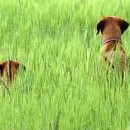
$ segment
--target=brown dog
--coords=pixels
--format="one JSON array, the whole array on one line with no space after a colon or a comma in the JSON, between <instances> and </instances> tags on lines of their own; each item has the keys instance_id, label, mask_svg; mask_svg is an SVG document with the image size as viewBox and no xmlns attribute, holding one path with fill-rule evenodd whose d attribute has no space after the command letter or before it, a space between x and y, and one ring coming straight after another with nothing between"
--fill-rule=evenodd
<instances>
[{"instance_id":1,"label":"brown dog","mask_svg":"<svg viewBox=\"0 0 130 130\"><path fill-rule=\"evenodd\" d=\"M103 42L103 54L105 59L112 67L113 69L115 65L116 60L115 62L115 51L117 50L117 46L118 47L120 55L119 56L119 66L122 72L124 72L126 68L127 58L126 54L124 50L121 38L121 36L128 27L129 25L129 23L118 17L113 16L109 16L107 17L103 17L97 25L97 34L101 31Z\"/></svg>"},{"instance_id":2,"label":"brown dog","mask_svg":"<svg viewBox=\"0 0 130 130\"><path fill-rule=\"evenodd\" d=\"M19 70L20 67L24 69L25 71L25 66L24 66L18 62L17 61L9 60L7 61L1 62L0 65L0 70L1 76L4 82L4 84L9 85L10 85L10 84L14 79L16 75L18 70Z\"/></svg>"}]
</instances>

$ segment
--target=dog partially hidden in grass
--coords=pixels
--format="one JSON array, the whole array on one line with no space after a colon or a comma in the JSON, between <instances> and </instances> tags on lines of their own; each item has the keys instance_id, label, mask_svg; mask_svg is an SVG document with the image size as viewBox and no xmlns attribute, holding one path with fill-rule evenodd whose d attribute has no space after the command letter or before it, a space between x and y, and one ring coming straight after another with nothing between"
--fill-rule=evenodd
<instances>
[{"instance_id":1,"label":"dog partially hidden in grass","mask_svg":"<svg viewBox=\"0 0 130 130\"><path fill-rule=\"evenodd\" d=\"M113 68L114 68L118 67L115 65L117 64L116 57L116 51L118 51L119 52L117 56L119 60L118 61L119 67L119 71L120 69L122 73L124 73L127 67L127 58L126 53L123 46L121 36L125 31L128 28L129 24L128 22L118 17L114 16L107 16L105 17L104 17L98 22L97 27L97 33L98 35L101 30L103 44L102 42L103 50L103 54L105 61L107 61L109 65Z\"/></svg>"},{"instance_id":2,"label":"dog partially hidden in grass","mask_svg":"<svg viewBox=\"0 0 130 130\"><path fill-rule=\"evenodd\" d=\"M22 68L24 70L25 70L25 66L24 66L18 62L14 60L10 60L6 61L0 62L0 68L1 78L2 80L0 81L4 84L6 85L4 86L9 86L13 81L14 80L19 69Z\"/></svg>"}]
</instances>

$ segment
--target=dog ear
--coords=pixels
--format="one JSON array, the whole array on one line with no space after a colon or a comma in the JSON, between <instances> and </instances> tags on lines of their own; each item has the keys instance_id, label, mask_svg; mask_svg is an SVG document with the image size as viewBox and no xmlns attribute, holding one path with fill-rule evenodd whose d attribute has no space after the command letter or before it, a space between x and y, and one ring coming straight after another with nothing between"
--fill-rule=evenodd
<instances>
[{"instance_id":1,"label":"dog ear","mask_svg":"<svg viewBox=\"0 0 130 130\"><path fill-rule=\"evenodd\" d=\"M26 71L26 67L24 65L20 64L20 66L22 69L22 70Z\"/></svg>"},{"instance_id":2,"label":"dog ear","mask_svg":"<svg viewBox=\"0 0 130 130\"><path fill-rule=\"evenodd\" d=\"M102 33L103 27L104 29L105 20L103 18L97 25L97 33L95 34L99 34L100 30Z\"/></svg>"},{"instance_id":3,"label":"dog ear","mask_svg":"<svg viewBox=\"0 0 130 130\"><path fill-rule=\"evenodd\" d=\"M127 28L128 28L129 24L127 21L120 19L120 20L119 24L121 29L122 35Z\"/></svg>"},{"instance_id":4,"label":"dog ear","mask_svg":"<svg viewBox=\"0 0 130 130\"><path fill-rule=\"evenodd\" d=\"M4 69L6 66L7 62L1 62L0 65L0 73L2 74Z\"/></svg>"}]
</instances>

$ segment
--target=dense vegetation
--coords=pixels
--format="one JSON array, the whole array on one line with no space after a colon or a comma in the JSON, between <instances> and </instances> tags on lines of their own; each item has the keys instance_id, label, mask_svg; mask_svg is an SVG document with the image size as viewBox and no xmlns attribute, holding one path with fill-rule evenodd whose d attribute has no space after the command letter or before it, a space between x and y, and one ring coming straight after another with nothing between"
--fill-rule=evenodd
<instances>
[{"instance_id":1,"label":"dense vegetation","mask_svg":"<svg viewBox=\"0 0 130 130\"><path fill-rule=\"evenodd\" d=\"M101 36L96 34L96 24L102 16L111 15L119 16L129 22L130 22L130 18L129 11L130 7L129 0L113 0L111 1L95 0L21 0L0 0L0 61L11 59L16 59L26 66L26 73L20 73L11 87L11 96L6 92L4 97L2 93L2 85L1 83L0 108L0 130L129 130L130 128L130 79L129 81L130 72L126 73L123 86L121 85L120 74L114 71L107 74L105 70L100 63L101 58L100 48L101 50ZM129 41L130 30L128 29L123 35L123 42L127 53L129 56L129 50L130 46Z\"/></svg>"}]
</instances>

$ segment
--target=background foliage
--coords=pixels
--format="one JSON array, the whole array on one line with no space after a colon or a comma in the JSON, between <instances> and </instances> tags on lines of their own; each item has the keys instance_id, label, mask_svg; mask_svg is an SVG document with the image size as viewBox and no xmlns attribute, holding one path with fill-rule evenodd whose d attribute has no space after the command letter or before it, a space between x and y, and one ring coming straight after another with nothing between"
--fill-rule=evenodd
<instances>
[{"instance_id":1,"label":"background foliage","mask_svg":"<svg viewBox=\"0 0 130 130\"><path fill-rule=\"evenodd\" d=\"M0 129L3 130L77 130L130 130L130 87L129 72L127 72L122 87L120 76L115 71L108 74L106 74L106 69L103 68L100 62L101 36L96 34L96 24L102 16L111 15L119 16L129 22L130 22L130 18L129 14L130 6L129 0L112 0L108 2L104 0L34 0L5 0L0 0L0 60L16 59L26 66L26 70L25 74L21 73L18 76L16 80L11 87L11 96L6 92L5 96L3 96L2 89L2 85L1 83L0 114L1 115L0 122ZM129 29L123 34L123 42L127 53L129 56L129 37L130 33Z\"/></svg>"}]
</instances>

